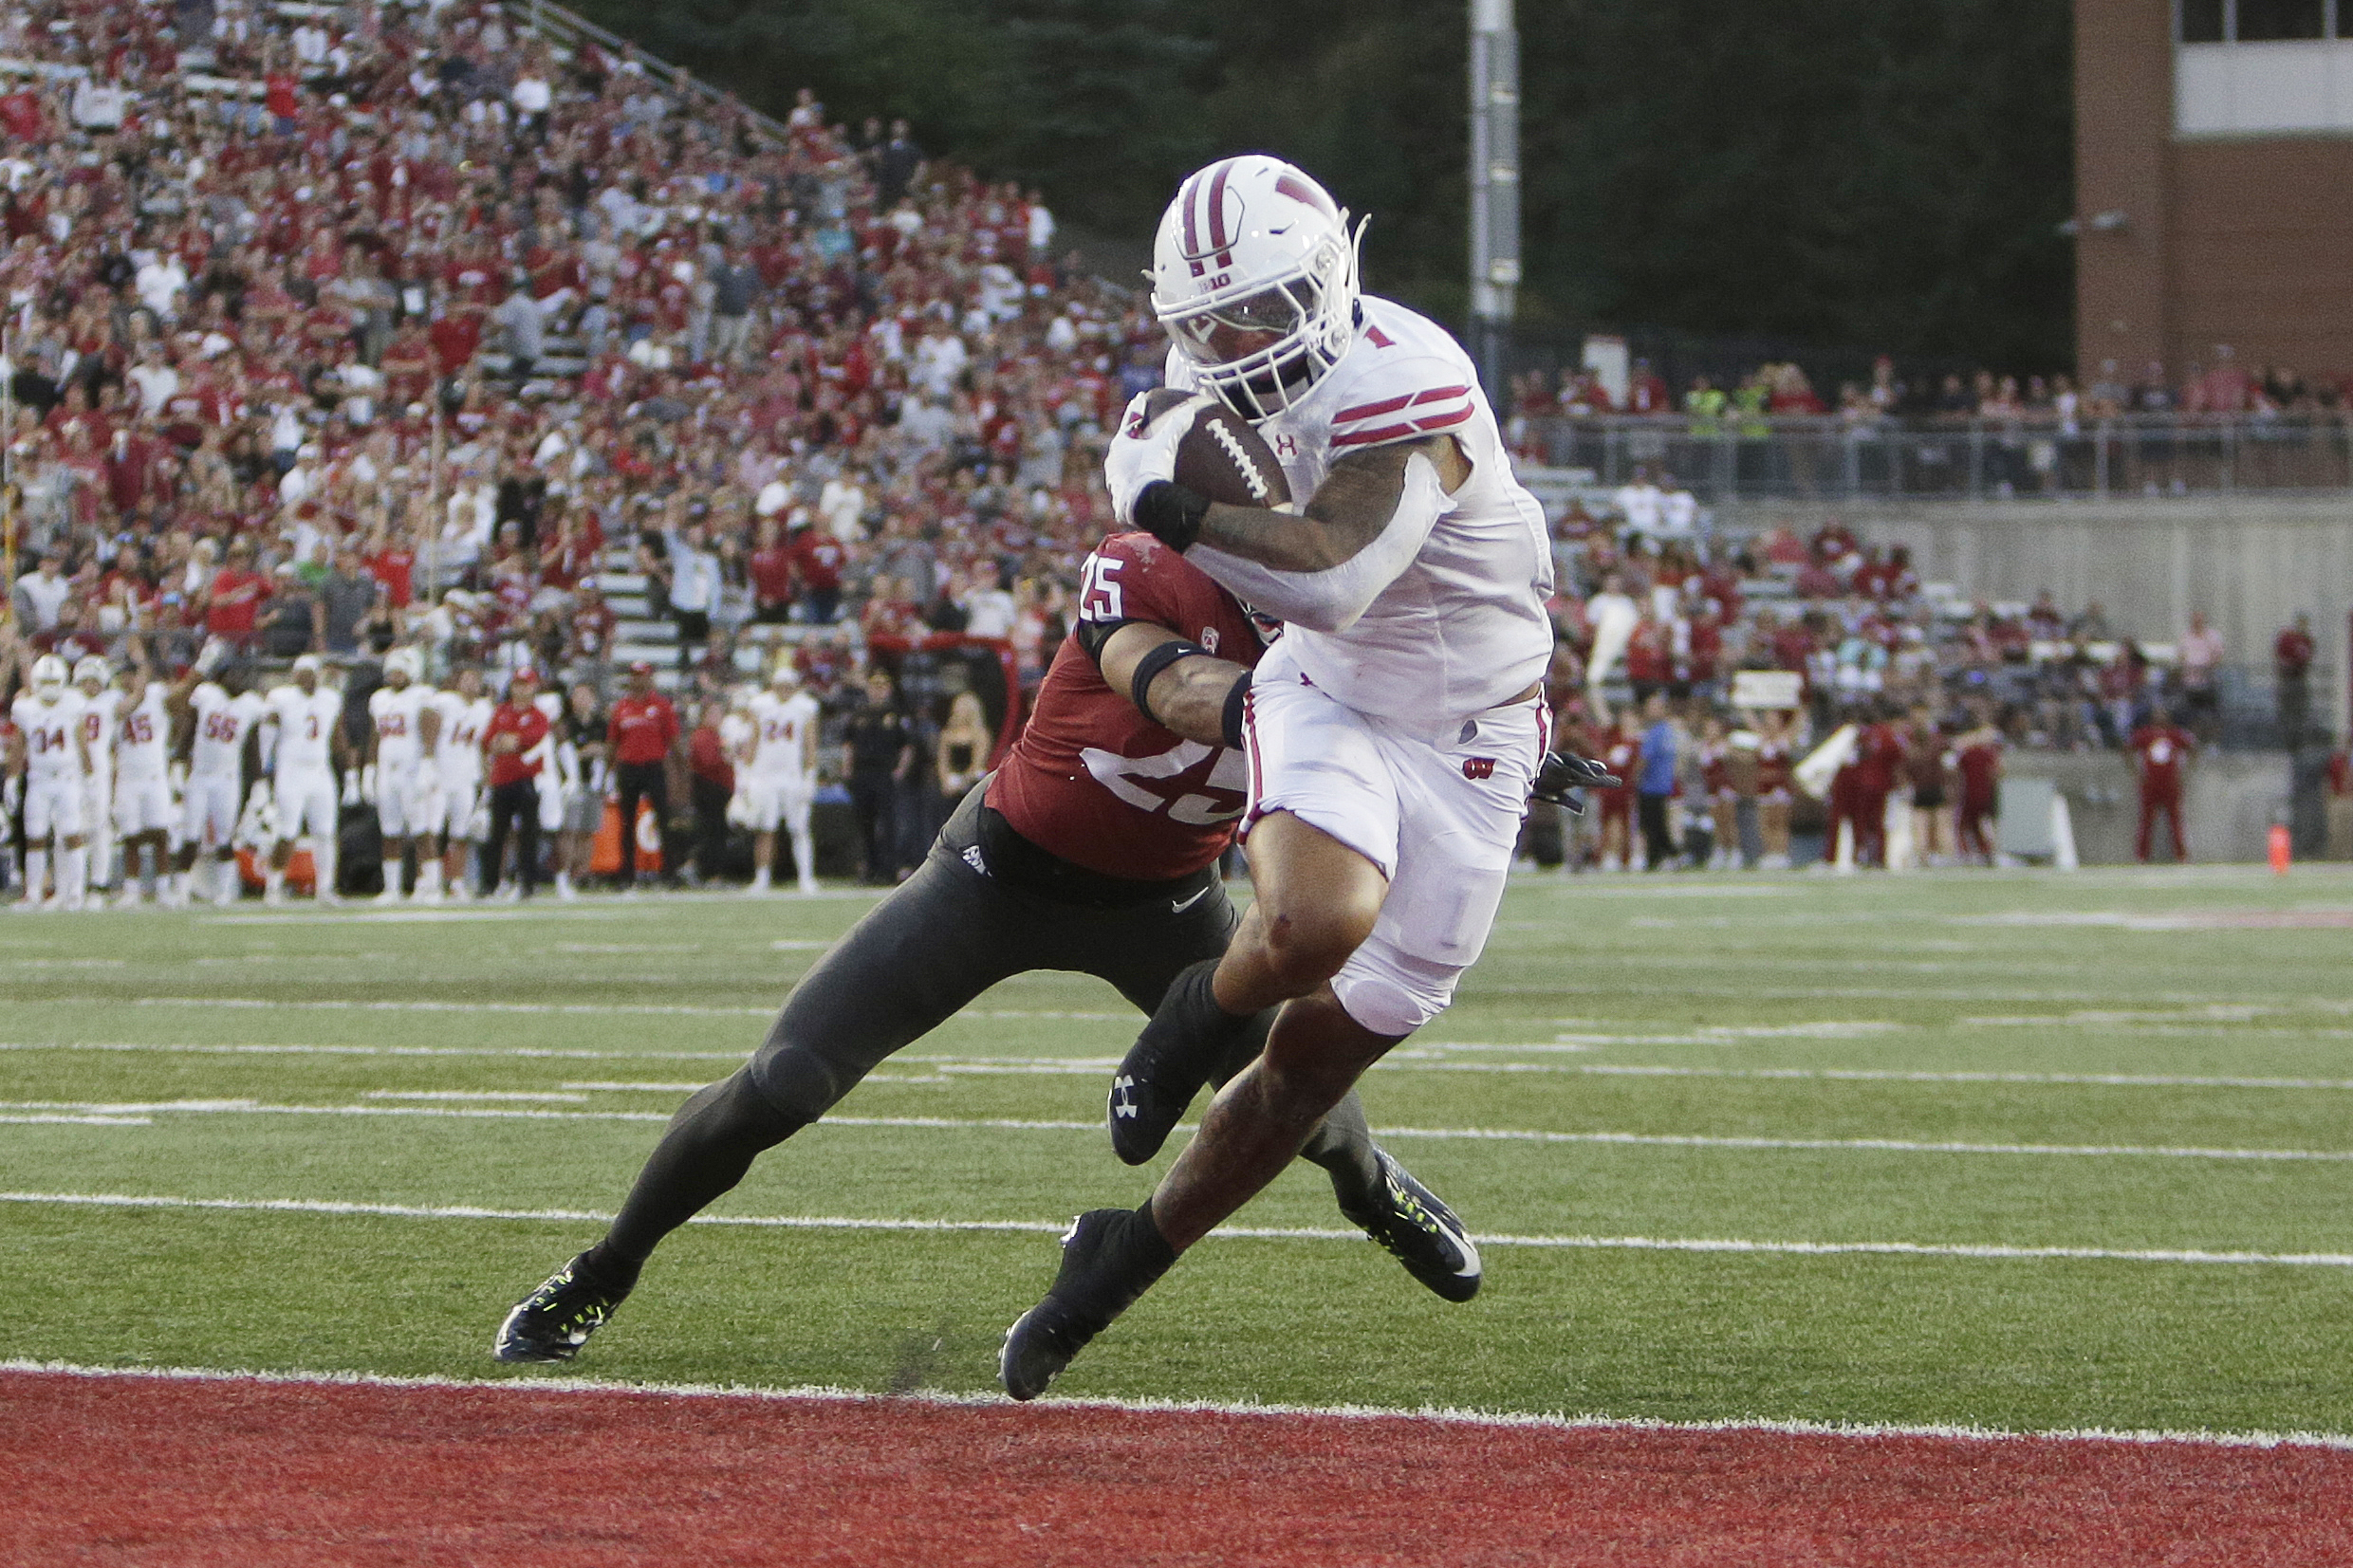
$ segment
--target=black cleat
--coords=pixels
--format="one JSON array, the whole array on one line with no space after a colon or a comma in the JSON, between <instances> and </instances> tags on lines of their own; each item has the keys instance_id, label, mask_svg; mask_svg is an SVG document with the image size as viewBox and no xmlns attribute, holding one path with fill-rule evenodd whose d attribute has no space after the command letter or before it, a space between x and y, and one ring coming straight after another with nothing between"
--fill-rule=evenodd
<instances>
[{"instance_id":1,"label":"black cleat","mask_svg":"<svg viewBox=\"0 0 2353 1568\"><path fill-rule=\"evenodd\" d=\"M1110 1208L1079 1215L1062 1240L1063 1256L1056 1279L1047 1297L1008 1329L1001 1355L1000 1375L1004 1388L1016 1401L1038 1398L1084 1346L1174 1264L1176 1255L1143 1211Z\"/></svg>"},{"instance_id":2,"label":"black cleat","mask_svg":"<svg viewBox=\"0 0 2353 1568\"><path fill-rule=\"evenodd\" d=\"M1341 1211L1399 1261L1414 1278L1448 1301L1464 1302L1475 1296L1482 1282L1482 1264L1476 1248L1455 1213L1384 1151L1375 1150L1382 1179L1362 1208L1343 1198Z\"/></svg>"},{"instance_id":3,"label":"black cleat","mask_svg":"<svg viewBox=\"0 0 2353 1568\"><path fill-rule=\"evenodd\" d=\"M1259 1022L1258 1016L1235 1019L1216 1004L1211 984L1218 960L1206 958L1179 972L1119 1068L1108 1097L1107 1118L1115 1153L1125 1163L1137 1166L1153 1158L1203 1086Z\"/></svg>"},{"instance_id":4,"label":"black cleat","mask_svg":"<svg viewBox=\"0 0 2353 1568\"><path fill-rule=\"evenodd\" d=\"M575 1257L515 1306L503 1322L494 1340L493 1353L498 1361L513 1363L550 1363L573 1360L590 1335L607 1320L630 1292L630 1286L614 1287L584 1268L587 1252Z\"/></svg>"}]
</instances>

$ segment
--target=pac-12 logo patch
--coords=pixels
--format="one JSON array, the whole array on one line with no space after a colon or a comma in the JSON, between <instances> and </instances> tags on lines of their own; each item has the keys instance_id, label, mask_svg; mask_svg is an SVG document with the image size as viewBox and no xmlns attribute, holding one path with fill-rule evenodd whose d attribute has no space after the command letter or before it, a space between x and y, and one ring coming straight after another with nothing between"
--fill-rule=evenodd
<instances>
[{"instance_id":1,"label":"pac-12 logo patch","mask_svg":"<svg viewBox=\"0 0 2353 1568\"><path fill-rule=\"evenodd\" d=\"M1491 779L1497 761L1491 757L1470 757L1463 760L1462 770L1465 778L1474 780Z\"/></svg>"}]
</instances>

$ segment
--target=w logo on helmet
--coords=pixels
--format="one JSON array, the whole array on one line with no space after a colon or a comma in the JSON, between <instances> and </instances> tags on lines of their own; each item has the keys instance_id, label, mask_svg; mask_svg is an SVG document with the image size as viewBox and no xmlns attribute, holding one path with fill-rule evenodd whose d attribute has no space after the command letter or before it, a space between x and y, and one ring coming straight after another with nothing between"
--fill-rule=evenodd
<instances>
[{"instance_id":1,"label":"w logo on helmet","mask_svg":"<svg viewBox=\"0 0 2353 1568\"><path fill-rule=\"evenodd\" d=\"M1491 778L1496 765L1496 759L1490 757L1469 757L1462 762L1462 770L1465 778L1474 780L1487 780Z\"/></svg>"}]
</instances>

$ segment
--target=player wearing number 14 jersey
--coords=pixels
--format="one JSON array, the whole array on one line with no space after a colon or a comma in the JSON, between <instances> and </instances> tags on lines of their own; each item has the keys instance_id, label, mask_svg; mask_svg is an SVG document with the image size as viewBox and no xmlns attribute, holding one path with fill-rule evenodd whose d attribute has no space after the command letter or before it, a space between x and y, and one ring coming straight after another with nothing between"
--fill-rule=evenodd
<instances>
[{"instance_id":1,"label":"player wearing number 14 jersey","mask_svg":"<svg viewBox=\"0 0 2353 1568\"><path fill-rule=\"evenodd\" d=\"M493 1346L503 1361L568 1360L629 1291L658 1240L739 1182L757 1154L821 1116L883 1059L938 1025L1003 978L1036 968L1096 974L1148 1014L1180 971L1223 950L1237 920L1215 869L1247 802L1247 775L1237 751L1244 696L1262 644L1251 619L1231 595L1148 535L1109 538L1086 563L1081 621L1057 653L1026 731L995 773L964 797L917 873L877 906L801 981L750 1064L688 1099L641 1172L606 1238L567 1264L510 1313ZM1300 1153L1330 1173L1341 1210L1433 1288L1459 1300L1477 1284L1457 1249L1424 1223L1432 1198L1372 1141L1353 1093L1329 1113ZM1240 1036L1214 1076L1220 1082L1255 1055L1264 1027Z\"/></svg>"}]
</instances>

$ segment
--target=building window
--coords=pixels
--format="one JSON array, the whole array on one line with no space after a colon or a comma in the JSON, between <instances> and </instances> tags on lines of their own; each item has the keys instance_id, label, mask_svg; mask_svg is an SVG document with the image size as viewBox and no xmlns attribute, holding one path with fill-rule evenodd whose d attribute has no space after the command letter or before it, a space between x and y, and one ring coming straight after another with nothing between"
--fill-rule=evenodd
<instances>
[{"instance_id":1,"label":"building window","mask_svg":"<svg viewBox=\"0 0 2353 1568\"><path fill-rule=\"evenodd\" d=\"M2179 0L2180 42L2188 45L2226 42L2225 0Z\"/></svg>"},{"instance_id":2,"label":"building window","mask_svg":"<svg viewBox=\"0 0 2353 1568\"><path fill-rule=\"evenodd\" d=\"M2236 0L2234 39L2239 42L2254 42L2324 39L2328 35L2326 0Z\"/></svg>"}]
</instances>

